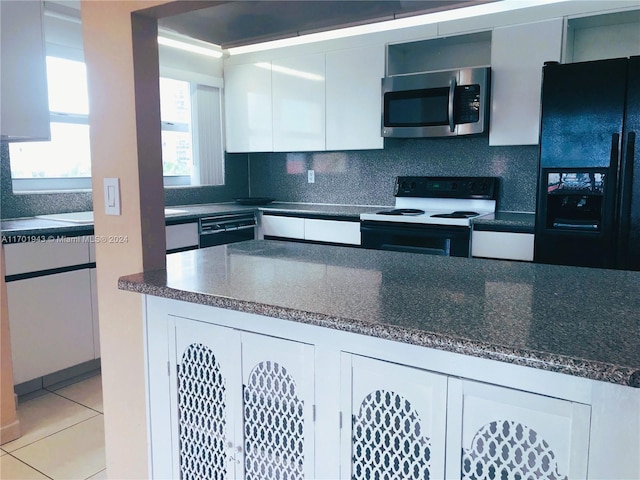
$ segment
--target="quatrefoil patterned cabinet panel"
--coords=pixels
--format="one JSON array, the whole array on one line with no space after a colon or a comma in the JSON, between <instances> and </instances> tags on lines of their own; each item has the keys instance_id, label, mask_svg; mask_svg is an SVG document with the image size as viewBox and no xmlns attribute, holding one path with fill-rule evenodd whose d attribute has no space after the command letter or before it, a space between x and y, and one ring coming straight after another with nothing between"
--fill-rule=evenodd
<instances>
[{"instance_id":1,"label":"quatrefoil patterned cabinet panel","mask_svg":"<svg viewBox=\"0 0 640 480\"><path fill-rule=\"evenodd\" d=\"M274 479L300 480L313 478L314 462L314 423L313 419L314 397L314 349L309 345L189 320L181 320L175 327L175 354L177 366L177 382L172 397L175 404L172 421L174 444L173 478L188 480L210 479L215 480L240 479L253 480Z\"/></svg>"},{"instance_id":2,"label":"quatrefoil patterned cabinet panel","mask_svg":"<svg viewBox=\"0 0 640 480\"><path fill-rule=\"evenodd\" d=\"M341 440L341 479L368 480L394 478L427 480L444 478L446 419L447 377L408 367L343 353L342 360L341 397L343 417Z\"/></svg>"},{"instance_id":3,"label":"quatrefoil patterned cabinet panel","mask_svg":"<svg viewBox=\"0 0 640 480\"><path fill-rule=\"evenodd\" d=\"M171 396L174 401L172 426L174 442L173 463L174 468L173 477L185 480L198 480L204 478L219 480L242 478L242 461L237 458L236 439L242 437L241 407L242 403L241 340L240 332L227 328L214 326L201 322L181 319L175 328L175 352L177 367L176 392Z\"/></svg>"},{"instance_id":4,"label":"quatrefoil patterned cabinet panel","mask_svg":"<svg viewBox=\"0 0 640 480\"><path fill-rule=\"evenodd\" d=\"M449 450L447 461L447 478L460 478L464 480L512 479L563 480L586 478L590 427L590 406L475 382L453 379L450 382L449 412L457 410L462 412L462 417L450 416L448 431Z\"/></svg>"},{"instance_id":5,"label":"quatrefoil patterned cabinet panel","mask_svg":"<svg viewBox=\"0 0 640 480\"><path fill-rule=\"evenodd\" d=\"M314 478L314 348L309 345L266 336L242 332L243 425L244 479L249 480L301 480Z\"/></svg>"}]
</instances>

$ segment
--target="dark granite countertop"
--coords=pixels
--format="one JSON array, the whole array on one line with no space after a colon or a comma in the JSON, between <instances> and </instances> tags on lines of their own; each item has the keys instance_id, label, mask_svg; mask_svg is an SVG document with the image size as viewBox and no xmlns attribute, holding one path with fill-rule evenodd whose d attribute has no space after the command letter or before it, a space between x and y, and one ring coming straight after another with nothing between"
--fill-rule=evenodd
<instances>
[{"instance_id":1,"label":"dark granite countertop","mask_svg":"<svg viewBox=\"0 0 640 480\"><path fill-rule=\"evenodd\" d=\"M414 254L273 241L251 241L175 254L167 256L167 269L131 275L120 278L119 287L124 290L311 324L582 377L636 387L640 385L640 272L620 271Z\"/></svg>"},{"instance_id":2,"label":"dark granite countertop","mask_svg":"<svg viewBox=\"0 0 640 480\"><path fill-rule=\"evenodd\" d=\"M165 207L179 213L171 213L166 216L167 225L190 222L209 215L225 213L253 211L261 210L277 213L286 213L296 215L305 215L325 217L332 217L358 220L360 213L375 212L389 207L379 206L362 206L296 203L276 202L263 206L244 206L232 202L226 203L169 206ZM25 217L27 218L8 219L0 221L0 230L5 237L30 236L45 236L54 235L73 236L89 234L93 233L93 222L79 223L62 221L36 217Z\"/></svg>"},{"instance_id":3,"label":"dark granite countertop","mask_svg":"<svg viewBox=\"0 0 640 480\"><path fill-rule=\"evenodd\" d=\"M266 213L281 213L305 216L316 216L339 217L348 219L359 220L360 213L374 213L383 210L393 208L388 206L365 206L343 205L317 204L297 203L276 202L260 207L260 210Z\"/></svg>"},{"instance_id":4,"label":"dark granite countertop","mask_svg":"<svg viewBox=\"0 0 640 480\"><path fill-rule=\"evenodd\" d=\"M38 238L52 236L69 236L90 235L94 233L93 223L74 223L31 217L27 218L23 218L3 220L0 223L0 231L2 232L3 242L5 237L36 237Z\"/></svg>"},{"instance_id":5,"label":"dark granite countertop","mask_svg":"<svg viewBox=\"0 0 640 480\"><path fill-rule=\"evenodd\" d=\"M494 214L486 215L472 220L473 228L475 230L521 233L534 233L535 229L535 214L527 212L503 212L499 211Z\"/></svg>"}]
</instances>

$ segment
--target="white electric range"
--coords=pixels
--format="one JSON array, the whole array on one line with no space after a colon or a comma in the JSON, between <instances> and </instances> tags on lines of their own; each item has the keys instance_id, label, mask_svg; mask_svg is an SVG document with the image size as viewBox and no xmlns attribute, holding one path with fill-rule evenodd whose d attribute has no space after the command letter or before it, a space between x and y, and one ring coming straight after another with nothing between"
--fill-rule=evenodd
<instances>
[{"instance_id":1,"label":"white electric range","mask_svg":"<svg viewBox=\"0 0 640 480\"><path fill-rule=\"evenodd\" d=\"M498 177L408 177L402 176L396 178L394 193L396 200L394 209L360 215L361 224L362 246L367 248L464 257L470 256L470 236L472 219L495 213L496 207Z\"/></svg>"}]
</instances>

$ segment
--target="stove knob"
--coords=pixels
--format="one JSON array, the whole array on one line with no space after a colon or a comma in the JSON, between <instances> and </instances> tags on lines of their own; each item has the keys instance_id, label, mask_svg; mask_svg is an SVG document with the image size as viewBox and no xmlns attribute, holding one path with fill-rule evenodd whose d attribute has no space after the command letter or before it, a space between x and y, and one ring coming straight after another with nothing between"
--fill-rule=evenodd
<instances>
[{"instance_id":1,"label":"stove knob","mask_svg":"<svg viewBox=\"0 0 640 480\"><path fill-rule=\"evenodd\" d=\"M452 182L451 187L452 190L456 190L458 187L458 186L457 182Z\"/></svg>"},{"instance_id":2,"label":"stove knob","mask_svg":"<svg viewBox=\"0 0 640 480\"><path fill-rule=\"evenodd\" d=\"M411 182L411 189L415 189L417 185L415 181L413 182Z\"/></svg>"},{"instance_id":3,"label":"stove knob","mask_svg":"<svg viewBox=\"0 0 640 480\"><path fill-rule=\"evenodd\" d=\"M475 191L476 187L476 186L475 182L470 182L469 185L469 189L471 192Z\"/></svg>"}]
</instances>

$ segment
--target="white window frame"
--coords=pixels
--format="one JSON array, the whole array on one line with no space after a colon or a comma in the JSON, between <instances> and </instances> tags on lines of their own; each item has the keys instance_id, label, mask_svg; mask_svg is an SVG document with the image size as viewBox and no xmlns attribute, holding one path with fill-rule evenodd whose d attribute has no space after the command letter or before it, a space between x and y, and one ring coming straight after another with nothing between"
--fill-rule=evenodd
<instances>
[{"instance_id":1,"label":"white window frame","mask_svg":"<svg viewBox=\"0 0 640 480\"><path fill-rule=\"evenodd\" d=\"M192 129L194 165L192 176L163 176L165 186L225 185L224 170L224 139L222 109L223 79L207 75L160 65L160 76L189 82L191 86L192 116ZM82 47L81 25L80 16L70 15L66 8L63 14L45 9L45 15L54 19L54 23L65 22L72 28L71 24L76 24L75 38L69 40L63 31L67 27L54 26L53 42L47 42L47 55L84 62L84 55ZM64 178L36 178L12 179L14 193L34 193L91 192L91 177L66 177ZM50 123L70 123L90 125L88 115L75 115L50 112ZM210 104L198 112L197 101L197 91L199 86L217 89L217 98L212 100L215 105ZM216 115L220 132L219 140L198 132L198 123L213 119ZM201 152L209 152L208 159L212 156L220 155L215 161L217 165L210 168L203 168L201 161L204 157ZM162 129L171 129L170 125L163 123ZM202 177L216 182L201 181ZM208 110L211 118L206 118Z\"/></svg>"},{"instance_id":2,"label":"white window frame","mask_svg":"<svg viewBox=\"0 0 640 480\"><path fill-rule=\"evenodd\" d=\"M90 192L92 188L91 181L91 177L54 177L32 178L12 178L12 188L14 193L48 193L52 192L56 193L86 191ZM90 126L89 121L89 116L85 114L75 114L50 111L49 123L64 123ZM48 47L55 52L48 52L47 56L62 58L69 60L84 62L84 58L79 58L78 52L67 48L64 49Z\"/></svg>"},{"instance_id":3,"label":"white window frame","mask_svg":"<svg viewBox=\"0 0 640 480\"><path fill-rule=\"evenodd\" d=\"M224 159L224 142L222 101L223 93L223 79L216 77L160 65L160 77L167 78L189 82L191 89L191 100L193 155L194 163L191 176L164 176L164 186L204 186L208 185L221 186L225 184ZM213 136L200 133L207 123L216 120L220 134L219 138ZM214 98L208 98L201 90L215 89ZM172 128L168 122L163 122L162 128L168 130ZM221 157L212 159L217 154ZM209 156L203 153L209 151Z\"/></svg>"}]
</instances>

